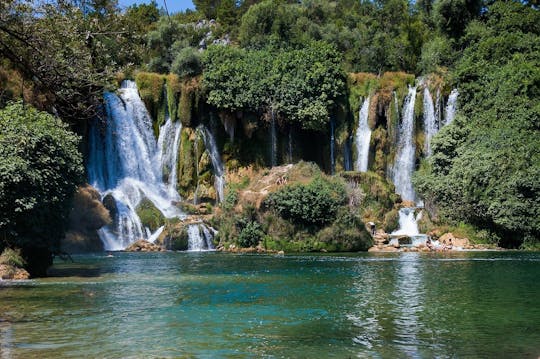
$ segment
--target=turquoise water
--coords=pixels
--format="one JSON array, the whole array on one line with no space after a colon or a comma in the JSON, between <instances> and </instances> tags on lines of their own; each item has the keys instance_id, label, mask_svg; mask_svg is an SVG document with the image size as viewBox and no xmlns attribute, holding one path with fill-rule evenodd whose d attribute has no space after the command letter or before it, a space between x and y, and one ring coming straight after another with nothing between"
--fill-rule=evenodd
<instances>
[{"instance_id":1,"label":"turquoise water","mask_svg":"<svg viewBox=\"0 0 540 359\"><path fill-rule=\"evenodd\" d=\"M439 254L428 253L272 256L207 253L117 253L113 259L100 255L74 257L76 263L57 263L51 273L56 277L0 286L0 358L62 358L66 357L133 358L164 357L228 358L260 357L327 358L367 357L372 358L466 358L470 357L537 358L540 354L540 254L517 252L473 252L467 253Z\"/></svg>"}]
</instances>

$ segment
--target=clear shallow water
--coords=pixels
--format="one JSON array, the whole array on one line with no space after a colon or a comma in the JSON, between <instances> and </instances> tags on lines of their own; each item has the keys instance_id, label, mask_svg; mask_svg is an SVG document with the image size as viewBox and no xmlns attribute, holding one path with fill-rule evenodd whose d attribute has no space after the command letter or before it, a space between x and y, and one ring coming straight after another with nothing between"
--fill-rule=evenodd
<instances>
[{"instance_id":1,"label":"clear shallow water","mask_svg":"<svg viewBox=\"0 0 540 359\"><path fill-rule=\"evenodd\" d=\"M344 358L351 357L389 358L476 357L537 358L540 354L540 254L511 252L497 253L471 253L433 254L404 253L398 254L311 255L278 257L213 253L117 253L113 259L102 255L74 257L77 263L57 263L53 272L56 277L0 286L0 358L25 358L96 357L119 358L174 357L227 358L260 357Z\"/></svg>"}]
</instances>

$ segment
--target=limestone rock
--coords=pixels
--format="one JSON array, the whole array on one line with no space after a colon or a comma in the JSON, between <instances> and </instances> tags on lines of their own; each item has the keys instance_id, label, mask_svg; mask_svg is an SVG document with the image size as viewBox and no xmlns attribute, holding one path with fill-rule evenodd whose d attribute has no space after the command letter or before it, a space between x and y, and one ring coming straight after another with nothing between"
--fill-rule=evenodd
<instances>
[{"instance_id":1,"label":"limestone rock","mask_svg":"<svg viewBox=\"0 0 540 359\"><path fill-rule=\"evenodd\" d=\"M151 252L162 251L163 249L162 247L144 240L139 240L129 245L125 250L125 251L132 252Z\"/></svg>"},{"instance_id":2,"label":"limestone rock","mask_svg":"<svg viewBox=\"0 0 540 359\"><path fill-rule=\"evenodd\" d=\"M454 236L454 234L449 232L444 234L439 238L439 242L441 245L445 245L447 246L451 245L454 247L460 247L465 248L470 246L470 242L469 239L465 238L458 238Z\"/></svg>"},{"instance_id":3,"label":"limestone rock","mask_svg":"<svg viewBox=\"0 0 540 359\"><path fill-rule=\"evenodd\" d=\"M96 231L111 222L110 212L101 201L99 192L91 186L87 184L79 187L73 199L71 211L69 217L69 223L65 238L62 240L61 247L62 250L69 253L78 253L102 251L103 246ZM110 198L110 202L114 203L114 198Z\"/></svg>"},{"instance_id":4,"label":"limestone rock","mask_svg":"<svg viewBox=\"0 0 540 359\"><path fill-rule=\"evenodd\" d=\"M0 279L5 280L25 280L30 278L30 274L24 269L9 265L5 264L0 264Z\"/></svg>"}]
</instances>

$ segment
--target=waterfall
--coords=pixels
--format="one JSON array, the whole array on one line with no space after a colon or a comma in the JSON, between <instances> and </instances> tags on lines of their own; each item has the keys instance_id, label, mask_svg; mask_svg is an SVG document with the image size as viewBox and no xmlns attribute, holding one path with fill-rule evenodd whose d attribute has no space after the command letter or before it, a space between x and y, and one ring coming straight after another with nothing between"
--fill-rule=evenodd
<instances>
[{"instance_id":1,"label":"waterfall","mask_svg":"<svg viewBox=\"0 0 540 359\"><path fill-rule=\"evenodd\" d=\"M330 131L331 129L330 138L330 164L331 168L330 168L332 176L335 172L335 154L334 150L335 142L335 133L334 135L335 129L335 123L333 118L331 118L330 121Z\"/></svg>"},{"instance_id":2,"label":"waterfall","mask_svg":"<svg viewBox=\"0 0 540 359\"><path fill-rule=\"evenodd\" d=\"M345 171L351 171L353 170L352 165L351 143L351 141L350 136L345 142L343 146L344 156L344 167Z\"/></svg>"},{"instance_id":3,"label":"waterfall","mask_svg":"<svg viewBox=\"0 0 540 359\"><path fill-rule=\"evenodd\" d=\"M288 163L292 163L293 161L293 150L292 131L292 127L293 126L289 125L288 138Z\"/></svg>"},{"instance_id":4,"label":"waterfall","mask_svg":"<svg viewBox=\"0 0 540 359\"><path fill-rule=\"evenodd\" d=\"M115 215L114 222L98 231L106 250L121 250L138 239L155 240L165 228L161 227L154 233L145 228L136 212L137 208L143 200L148 200L167 218L182 218L186 216L173 204L181 199L176 190L177 163L181 127L180 123L173 123L169 117L160 130L160 135L157 142L153 134L152 121L138 93L137 87L133 81L124 81L118 94L108 93L104 94L108 120L104 123L96 122L89 127L89 152L87 169L89 182L100 191L103 198L111 196L114 203Z\"/></svg>"},{"instance_id":5,"label":"waterfall","mask_svg":"<svg viewBox=\"0 0 540 359\"><path fill-rule=\"evenodd\" d=\"M198 251L213 250L214 248L211 241L212 235L207 227L201 224L190 224L187 229L189 238L188 241L188 251Z\"/></svg>"},{"instance_id":6,"label":"waterfall","mask_svg":"<svg viewBox=\"0 0 540 359\"><path fill-rule=\"evenodd\" d=\"M438 127L434 103L428 87L426 86L423 92L423 110L424 114L423 118L424 122L425 144L425 150L426 156L431 156L431 140L438 131Z\"/></svg>"},{"instance_id":7,"label":"waterfall","mask_svg":"<svg viewBox=\"0 0 540 359\"><path fill-rule=\"evenodd\" d=\"M457 108L457 101L459 93L457 89L453 89L450 94L448 100L445 110L445 125L446 125L450 124L453 120L454 119Z\"/></svg>"},{"instance_id":8,"label":"waterfall","mask_svg":"<svg viewBox=\"0 0 540 359\"><path fill-rule=\"evenodd\" d=\"M435 105L435 117L438 128L439 130L444 125L442 122L442 114L441 105L442 107L441 100L441 92L439 87L437 90Z\"/></svg>"},{"instance_id":9,"label":"waterfall","mask_svg":"<svg viewBox=\"0 0 540 359\"><path fill-rule=\"evenodd\" d=\"M275 114L273 108L271 111L271 130L270 128L271 144L270 152L271 160L271 166L273 167L277 165L277 138Z\"/></svg>"},{"instance_id":10,"label":"waterfall","mask_svg":"<svg viewBox=\"0 0 540 359\"><path fill-rule=\"evenodd\" d=\"M224 173L224 166L219 152L216 143L215 138L205 125L200 125L198 129L203 139L206 148L210 156L213 168L215 180L214 181L214 187L215 187L218 199L218 202L222 202L224 198L224 188L225 184Z\"/></svg>"},{"instance_id":11,"label":"waterfall","mask_svg":"<svg viewBox=\"0 0 540 359\"><path fill-rule=\"evenodd\" d=\"M396 193L400 194L404 200L414 201L416 196L415 192L413 188L411 179L415 164L415 146L413 138L414 132L414 112L416 92L416 87L409 87L408 95L405 99L402 115L401 123L399 127L397 147L397 152L394 164L392 168L392 179L396 188Z\"/></svg>"},{"instance_id":12,"label":"waterfall","mask_svg":"<svg viewBox=\"0 0 540 359\"><path fill-rule=\"evenodd\" d=\"M367 172L368 167L369 150L371 135L371 130L368 124L369 106L370 98L368 97L364 100L359 113L359 119L355 137L356 151L357 158L355 164L355 171Z\"/></svg>"},{"instance_id":13,"label":"waterfall","mask_svg":"<svg viewBox=\"0 0 540 359\"><path fill-rule=\"evenodd\" d=\"M182 126L180 121L174 122L168 116L164 125L160 127L160 135L158 139L158 150L157 159L159 160L161 167L161 171L167 178L167 192L169 197L173 198L178 195L176 187L177 183L177 168L178 154L180 142L180 137Z\"/></svg>"},{"instance_id":14,"label":"waterfall","mask_svg":"<svg viewBox=\"0 0 540 359\"><path fill-rule=\"evenodd\" d=\"M403 208L399 210L399 229L391 233L393 235L405 235L410 236L419 235L419 231L417 222L421 217L421 211L415 218L414 211L415 213L415 208L408 207L410 208Z\"/></svg>"}]
</instances>

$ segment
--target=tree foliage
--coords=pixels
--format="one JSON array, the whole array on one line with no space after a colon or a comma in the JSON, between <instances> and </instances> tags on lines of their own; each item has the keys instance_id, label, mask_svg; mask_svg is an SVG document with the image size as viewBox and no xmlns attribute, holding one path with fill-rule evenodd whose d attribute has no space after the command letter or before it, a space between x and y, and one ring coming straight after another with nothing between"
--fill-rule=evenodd
<instances>
[{"instance_id":1,"label":"tree foliage","mask_svg":"<svg viewBox=\"0 0 540 359\"><path fill-rule=\"evenodd\" d=\"M79 137L70 132L60 120L46 113L38 111L21 103L9 105L0 111L0 247L13 247L22 248L24 254L35 248L39 248L46 253L51 250L58 250L59 243L64 234L64 229L69 210L69 204L77 185L83 182L82 156L78 150Z\"/></svg>"},{"instance_id":2,"label":"tree foliage","mask_svg":"<svg viewBox=\"0 0 540 359\"><path fill-rule=\"evenodd\" d=\"M281 217L298 225L320 227L333 222L336 218L339 209L345 203L346 197L345 186L336 180L326 180L321 177L317 177L308 184L296 184L287 186L269 195L265 201L267 206L277 212Z\"/></svg>"},{"instance_id":3,"label":"tree foliage","mask_svg":"<svg viewBox=\"0 0 540 359\"><path fill-rule=\"evenodd\" d=\"M517 246L540 238L540 185L538 180L540 173L540 13L531 7L515 2L497 2L490 6L483 21L473 21L468 27L463 39L467 47L456 67L456 75L460 85L461 117L442 130L432 143L434 155L416 177L415 181L420 192L438 204L445 216L456 221L465 221L493 231L502 238L501 244L507 246Z\"/></svg>"},{"instance_id":4,"label":"tree foliage","mask_svg":"<svg viewBox=\"0 0 540 359\"><path fill-rule=\"evenodd\" d=\"M322 42L315 42L301 50L282 50L271 48L259 50L248 50L231 47L216 46L209 49L205 54L203 79L205 88L208 93L208 102L220 108L231 110L245 110L281 116L283 120L297 123L308 129L319 129L324 128L338 97L344 94L345 82L340 66L339 55L333 47Z\"/></svg>"},{"instance_id":5,"label":"tree foliage","mask_svg":"<svg viewBox=\"0 0 540 359\"><path fill-rule=\"evenodd\" d=\"M94 117L98 111L103 89L113 80L116 71L139 61L141 55L139 36L130 18L119 12L115 1L64 1L32 2L21 0L0 1L0 53L43 93L47 99L43 107L51 112L55 112L66 121L77 122Z\"/></svg>"}]
</instances>

